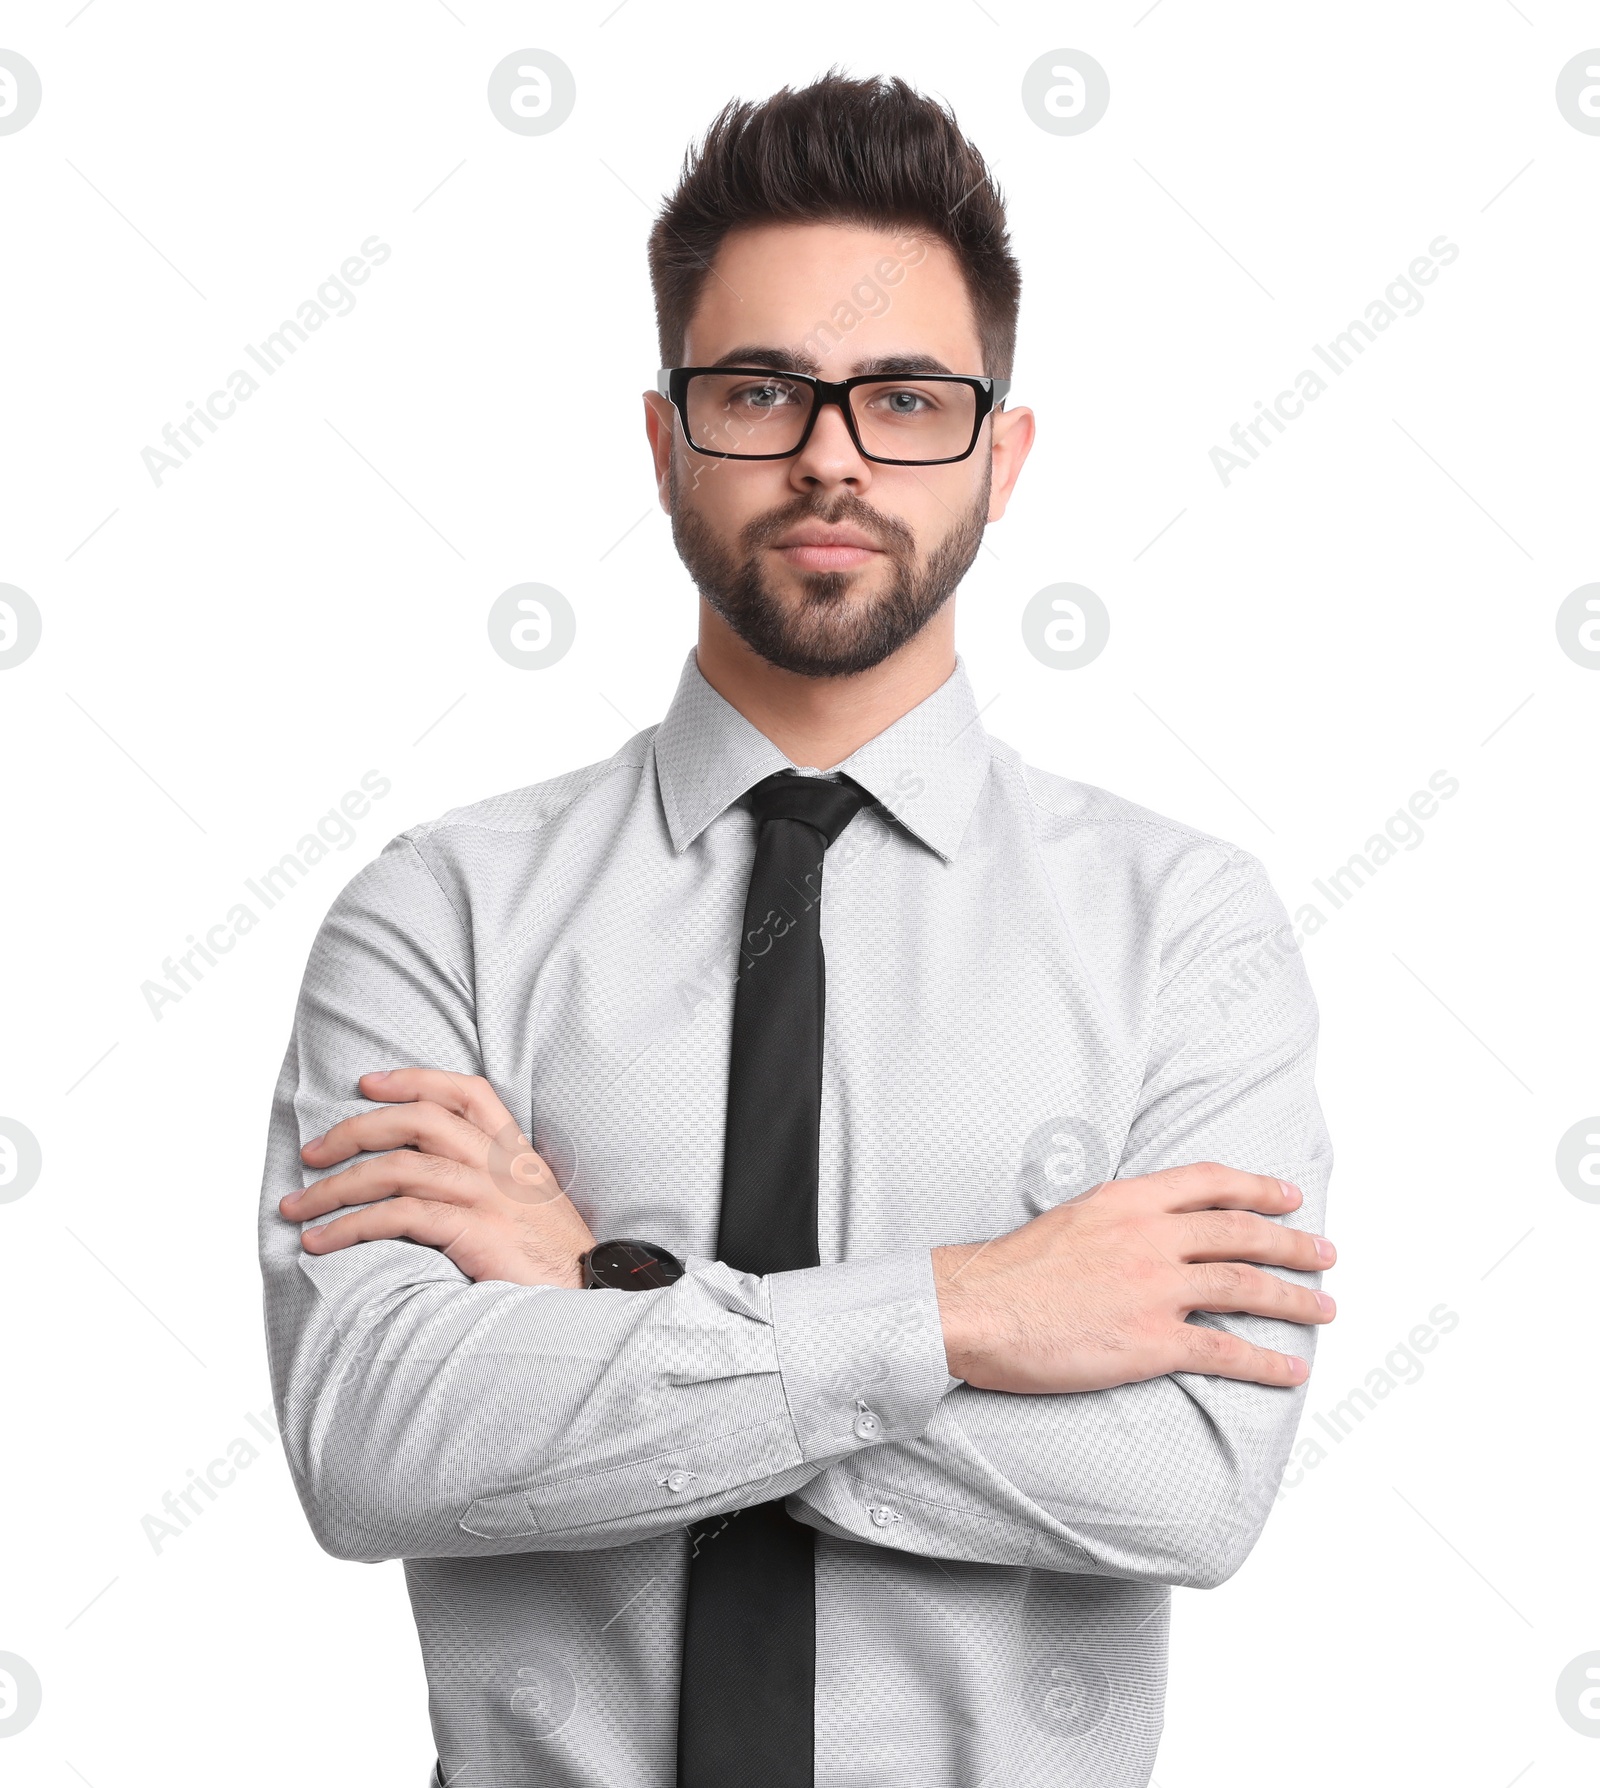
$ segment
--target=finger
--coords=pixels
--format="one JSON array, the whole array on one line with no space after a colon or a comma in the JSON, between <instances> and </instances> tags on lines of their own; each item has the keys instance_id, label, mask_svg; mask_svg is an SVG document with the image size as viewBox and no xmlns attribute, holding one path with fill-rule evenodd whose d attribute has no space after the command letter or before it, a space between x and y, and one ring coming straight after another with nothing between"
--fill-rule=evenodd
<instances>
[{"instance_id":1,"label":"finger","mask_svg":"<svg viewBox=\"0 0 1600 1788\"><path fill-rule=\"evenodd\" d=\"M466 1207L478 1205L494 1188L484 1174L445 1158L402 1149L393 1153L371 1157L344 1171L326 1177L280 1201L280 1214L302 1222L340 1208L416 1193L434 1201Z\"/></svg>"},{"instance_id":2,"label":"finger","mask_svg":"<svg viewBox=\"0 0 1600 1788\"><path fill-rule=\"evenodd\" d=\"M1310 1372L1306 1359L1259 1347L1230 1332L1192 1323L1183 1323L1172 1339L1175 1356L1188 1362L1175 1369L1279 1387L1290 1387L1306 1382Z\"/></svg>"},{"instance_id":3,"label":"finger","mask_svg":"<svg viewBox=\"0 0 1600 1788\"><path fill-rule=\"evenodd\" d=\"M379 1202L302 1233L302 1244L306 1251L318 1255L333 1252L356 1243L380 1239L409 1239L444 1251L455 1244L467 1230L466 1213L454 1207L408 1197L398 1197Z\"/></svg>"},{"instance_id":4,"label":"finger","mask_svg":"<svg viewBox=\"0 0 1600 1788\"><path fill-rule=\"evenodd\" d=\"M314 1166L328 1166L360 1153L412 1147L474 1167L487 1168L492 1142L477 1125L431 1101L386 1105L342 1119L323 1135L302 1145L301 1157Z\"/></svg>"},{"instance_id":5,"label":"finger","mask_svg":"<svg viewBox=\"0 0 1600 1788\"><path fill-rule=\"evenodd\" d=\"M1182 1308L1222 1314L1249 1314L1303 1324L1323 1324L1333 1320L1337 1308L1327 1293L1285 1281L1253 1266L1235 1262L1193 1263L1183 1271L1189 1290L1180 1303Z\"/></svg>"},{"instance_id":6,"label":"finger","mask_svg":"<svg viewBox=\"0 0 1600 1788\"><path fill-rule=\"evenodd\" d=\"M434 1104L480 1131L491 1142L486 1167L497 1188L517 1202L538 1205L563 1196L561 1187L488 1081L482 1077L434 1069L406 1068L362 1075L358 1086L365 1097L388 1103L425 1102Z\"/></svg>"},{"instance_id":7,"label":"finger","mask_svg":"<svg viewBox=\"0 0 1600 1788\"><path fill-rule=\"evenodd\" d=\"M358 1083L365 1097L378 1101L392 1102L431 1101L474 1125L489 1137L501 1137L509 1129L517 1132L517 1124L491 1085L481 1076L458 1074L450 1071L409 1067L363 1075Z\"/></svg>"},{"instance_id":8,"label":"finger","mask_svg":"<svg viewBox=\"0 0 1600 1788\"><path fill-rule=\"evenodd\" d=\"M1224 1210L1180 1214L1176 1220L1181 1238L1174 1249L1179 1258L1193 1262L1235 1260L1288 1267L1298 1271L1317 1272L1333 1264L1337 1256L1333 1245L1327 1238L1288 1228L1252 1212Z\"/></svg>"},{"instance_id":9,"label":"finger","mask_svg":"<svg viewBox=\"0 0 1600 1788\"><path fill-rule=\"evenodd\" d=\"M1244 1209L1275 1216L1298 1208L1304 1199L1299 1188L1273 1176L1250 1173L1213 1162L1201 1162L1162 1170L1144 1177L1154 1190L1158 1208L1175 1213L1208 1209Z\"/></svg>"}]
</instances>

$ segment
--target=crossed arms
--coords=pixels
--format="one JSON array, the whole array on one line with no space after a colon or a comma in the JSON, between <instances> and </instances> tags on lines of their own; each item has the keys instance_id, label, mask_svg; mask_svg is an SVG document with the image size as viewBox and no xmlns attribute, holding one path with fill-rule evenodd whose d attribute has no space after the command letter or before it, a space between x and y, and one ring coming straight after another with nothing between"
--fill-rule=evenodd
<instances>
[{"instance_id":1,"label":"crossed arms","mask_svg":"<svg viewBox=\"0 0 1600 1788\"><path fill-rule=\"evenodd\" d=\"M1115 1180L998 1238L754 1278L702 1260L673 1287L639 1294L575 1290L587 1229L482 1075L461 921L407 843L386 852L341 895L315 944L274 1104L260 1223L274 1389L295 1481L318 1541L338 1556L366 1560L617 1546L777 1496L823 1531L924 1555L1201 1586L1222 1581L1243 1561L1264 1522L1292 1439L1315 1326L1332 1316L1313 1287L1332 1250L1316 1243L1330 1158L1311 1082L1316 1013L1295 961L1254 1013L1247 1053L1193 1028L1164 1026ZM1213 881L1169 941L1163 996L1181 1002L1206 985L1219 955L1281 928L1283 910L1247 858ZM1246 1139L1272 1138L1272 1159L1233 1169ZM879 1419L878 1439L864 1445L853 1423L863 1401ZM375 1064L428 1062L375 1081Z\"/></svg>"}]
</instances>

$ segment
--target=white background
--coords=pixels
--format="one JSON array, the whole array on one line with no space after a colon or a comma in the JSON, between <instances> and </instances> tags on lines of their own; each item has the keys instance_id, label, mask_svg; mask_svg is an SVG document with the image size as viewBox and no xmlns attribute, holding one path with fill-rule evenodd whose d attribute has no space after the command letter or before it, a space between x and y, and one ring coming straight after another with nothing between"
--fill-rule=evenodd
<instances>
[{"instance_id":1,"label":"white background","mask_svg":"<svg viewBox=\"0 0 1600 1788\"><path fill-rule=\"evenodd\" d=\"M0 40L40 70L43 108L0 146L0 301L4 307L1 574L43 612L39 651L0 679L5 895L0 1114L29 1126L44 1152L38 1185L0 1210L1 1646L39 1671L44 1709L0 1754L17 1788L248 1781L418 1784L432 1763L423 1680L399 1566L336 1563L312 1542L280 1453L246 1422L269 1407L254 1229L268 1105L309 943L337 889L397 831L455 805L604 757L665 709L693 630L693 595L655 501L638 397L659 364L643 250L654 207L719 105L823 72L896 73L949 100L1003 183L1026 281L1014 399L1037 409L1039 445L959 597L959 640L989 728L1038 765L1112 789L1258 853L1292 912L1439 769L1461 789L1305 946L1324 1021L1319 1084L1337 1155L1328 1228L1342 1249L1303 1434L1442 1302L1460 1319L1424 1363L1288 1489L1243 1572L1215 1592L1178 1591L1161 1788L1435 1781L1476 1788L1591 1783L1600 1749L1559 1717L1557 1675L1600 1643L1595 1544L1593 1277L1600 1212L1557 1178L1557 1140L1595 1110L1595 754L1600 677L1558 649L1555 609L1598 572L1595 309L1600 145L1556 110L1558 69L1600 40L1600 9L1574 0L1347 0L1343 5L909 0L855 8L413 0L259 7L55 0L0 12ZM374 233L394 252L336 318L158 488L139 457ZM1442 233L1460 257L1256 463L1224 487L1207 456ZM158 1022L140 990L373 768L393 786L337 851ZM576 646L549 671L515 670L488 648L488 604L523 580L556 585L578 613ZM488 70L523 46L553 50L576 74L577 108L552 135L512 135L485 104ZM1077 672L1038 663L1018 627L1028 597L1059 580L1090 585L1112 614L1109 649ZM1022 108L1023 71L1058 47L1086 50L1110 73L1110 110L1082 136L1048 135ZM158 1553L140 1523L241 1435L261 1456ZM559 435L559 390L595 420L589 444Z\"/></svg>"}]
</instances>

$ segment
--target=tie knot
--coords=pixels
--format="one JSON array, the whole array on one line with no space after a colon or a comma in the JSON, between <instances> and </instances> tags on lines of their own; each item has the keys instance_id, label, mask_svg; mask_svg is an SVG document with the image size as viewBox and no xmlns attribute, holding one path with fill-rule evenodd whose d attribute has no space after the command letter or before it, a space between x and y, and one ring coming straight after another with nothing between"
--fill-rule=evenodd
<instances>
[{"instance_id":1,"label":"tie knot","mask_svg":"<svg viewBox=\"0 0 1600 1788\"><path fill-rule=\"evenodd\" d=\"M802 822L820 834L830 847L861 808L873 802L869 792L847 777L836 781L784 771L770 776L753 786L744 799L759 825L774 818Z\"/></svg>"}]
</instances>

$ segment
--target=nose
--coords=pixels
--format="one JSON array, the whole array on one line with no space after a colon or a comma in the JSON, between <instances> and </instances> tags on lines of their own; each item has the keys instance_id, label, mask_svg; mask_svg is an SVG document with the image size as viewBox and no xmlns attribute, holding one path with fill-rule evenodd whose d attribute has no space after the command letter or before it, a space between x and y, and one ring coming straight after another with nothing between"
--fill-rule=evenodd
<instances>
[{"instance_id":1,"label":"nose","mask_svg":"<svg viewBox=\"0 0 1600 1788\"><path fill-rule=\"evenodd\" d=\"M790 482L794 489L814 494L820 490L847 488L858 494L871 486L872 465L862 457L852 438L839 403L825 403L816 417L807 443L790 462Z\"/></svg>"}]
</instances>

